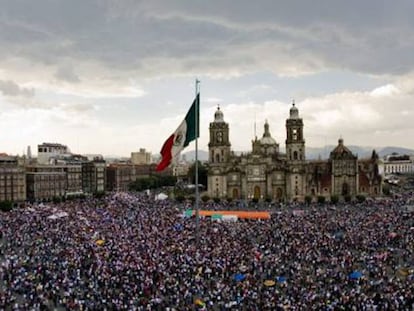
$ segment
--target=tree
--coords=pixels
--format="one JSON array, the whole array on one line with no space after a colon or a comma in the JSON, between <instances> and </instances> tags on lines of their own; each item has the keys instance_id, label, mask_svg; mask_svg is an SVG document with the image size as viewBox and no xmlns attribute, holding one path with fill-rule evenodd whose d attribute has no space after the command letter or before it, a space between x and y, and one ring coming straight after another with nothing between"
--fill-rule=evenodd
<instances>
[{"instance_id":1,"label":"tree","mask_svg":"<svg viewBox=\"0 0 414 311\"><path fill-rule=\"evenodd\" d=\"M366 197L364 195L360 194L356 196L356 198L359 203L363 203L366 199Z\"/></svg>"},{"instance_id":2,"label":"tree","mask_svg":"<svg viewBox=\"0 0 414 311\"><path fill-rule=\"evenodd\" d=\"M351 203L352 197L349 195L348 195L344 196L344 198L345 202L349 203L350 201Z\"/></svg>"},{"instance_id":3,"label":"tree","mask_svg":"<svg viewBox=\"0 0 414 311\"><path fill-rule=\"evenodd\" d=\"M9 201L3 201L1 202L0 203L0 209L1 211L6 212L11 211L13 207L13 202Z\"/></svg>"},{"instance_id":4,"label":"tree","mask_svg":"<svg viewBox=\"0 0 414 311\"><path fill-rule=\"evenodd\" d=\"M385 185L384 183L382 191L384 195L389 196L391 193L389 185Z\"/></svg>"},{"instance_id":5,"label":"tree","mask_svg":"<svg viewBox=\"0 0 414 311\"><path fill-rule=\"evenodd\" d=\"M56 196L54 197L53 197L52 201L53 199L53 203L60 203L61 202L61 198Z\"/></svg>"},{"instance_id":6,"label":"tree","mask_svg":"<svg viewBox=\"0 0 414 311\"><path fill-rule=\"evenodd\" d=\"M153 189L168 186L174 186L176 183L176 177L172 176L154 175L154 176L138 178L136 181L129 184L129 190L136 191L143 191L147 189Z\"/></svg>"},{"instance_id":7,"label":"tree","mask_svg":"<svg viewBox=\"0 0 414 311\"><path fill-rule=\"evenodd\" d=\"M95 198L100 199L104 197L105 196L105 192L103 191L99 191L101 192L96 192L94 195Z\"/></svg>"},{"instance_id":8,"label":"tree","mask_svg":"<svg viewBox=\"0 0 414 311\"><path fill-rule=\"evenodd\" d=\"M208 202L210 199L211 198L207 195L203 195L201 198L202 201L204 202Z\"/></svg>"},{"instance_id":9,"label":"tree","mask_svg":"<svg viewBox=\"0 0 414 311\"><path fill-rule=\"evenodd\" d=\"M177 195L176 197L176 201L180 203L184 202L185 198L185 196L181 195Z\"/></svg>"},{"instance_id":10,"label":"tree","mask_svg":"<svg viewBox=\"0 0 414 311\"><path fill-rule=\"evenodd\" d=\"M339 201L339 197L336 195L332 195L330 199L330 202L333 204L337 204Z\"/></svg>"},{"instance_id":11,"label":"tree","mask_svg":"<svg viewBox=\"0 0 414 311\"><path fill-rule=\"evenodd\" d=\"M198 183L203 185L206 189L207 187L207 182L208 170L207 166L202 163L203 162L198 161ZM190 167L188 173L188 178L190 182L190 183L195 184L195 161Z\"/></svg>"},{"instance_id":12,"label":"tree","mask_svg":"<svg viewBox=\"0 0 414 311\"><path fill-rule=\"evenodd\" d=\"M307 195L304 199L306 204L309 205L311 204L312 200L312 196Z\"/></svg>"},{"instance_id":13,"label":"tree","mask_svg":"<svg viewBox=\"0 0 414 311\"><path fill-rule=\"evenodd\" d=\"M327 199L323 196L318 196L317 198L317 202L320 204L324 204L326 200Z\"/></svg>"}]
</instances>

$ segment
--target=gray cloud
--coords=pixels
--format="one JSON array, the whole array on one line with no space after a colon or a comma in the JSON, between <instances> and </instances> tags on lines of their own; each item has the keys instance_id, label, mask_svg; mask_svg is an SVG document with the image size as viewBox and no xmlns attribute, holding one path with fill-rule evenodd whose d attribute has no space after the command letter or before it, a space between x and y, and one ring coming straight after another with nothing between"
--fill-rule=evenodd
<instances>
[{"instance_id":1,"label":"gray cloud","mask_svg":"<svg viewBox=\"0 0 414 311\"><path fill-rule=\"evenodd\" d=\"M13 81L7 80L9 81L4 81L0 80L0 92L1 92L6 96L14 96L12 97L18 96L29 97L33 97L35 92L33 88L25 88L21 87L16 83Z\"/></svg>"},{"instance_id":2,"label":"gray cloud","mask_svg":"<svg viewBox=\"0 0 414 311\"><path fill-rule=\"evenodd\" d=\"M72 83L76 83L80 82L80 78L79 77L74 71L74 70L73 66L63 65L65 66L60 66L57 70L55 74L55 77L59 80L60 80Z\"/></svg>"},{"instance_id":3,"label":"gray cloud","mask_svg":"<svg viewBox=\"0 0 414 311\"><path fill-rule=\"evenodd\" d=\"M120 2L89 0L23 2L17 1L2 1L2 12L0 16L0 47L0 57L21 57L56 67L56 77L75 83L79 77L61 67L62 59L76 60L77 66L81 67L91 62L98 62L104 71L122 71L125 76L137 75L148 76L166 75L166 62L169 74L203 72L210 74L225 74L232 71L251 72L261 70L271 70L280 74L290 74L336 68L368 73L396 75L414 70L414 60L412 55L414 22L410 15L414 8L414 2L401 0L398 4L387 1L288 1L246 1L188 1L124 1Z\"/></svg>"}]
</instances>

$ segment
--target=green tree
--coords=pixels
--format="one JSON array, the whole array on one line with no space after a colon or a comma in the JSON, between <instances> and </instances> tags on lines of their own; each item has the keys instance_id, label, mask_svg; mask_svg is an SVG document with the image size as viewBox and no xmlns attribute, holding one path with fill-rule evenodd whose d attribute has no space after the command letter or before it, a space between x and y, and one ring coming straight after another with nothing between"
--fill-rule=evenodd
<instances>
[{"instance_id":1,"label":"green tree","mask_svg":"<svg viewBox=\"0 0 414 311\"><path fill-rule=\"evenodd\" d=\"M54 197L53 197L52 201L53 199L53 203L60 203L61 202L61 198L56 196Z\"/></svg>"},{"instance_id":2,"label":"green tree","mask_svg":"<svg viewBox=\"0 0 414 311\"><path fill-rule=\"evenodd\" d=\"M308 195L303 199L305 199L305 203L308 205L310 205L312 201L312 196Z\"/></svg>"},{"instance_id":3,"label":"green tree","mask_svg":"<svg viewBox=\"0 0 414 311\"><path fill-rule=\"evenodd\" d=\"M325 196L318 196L317 198L317 202L320 204L324 204L326 201L326 200Z\"/></svg>"},{"instance_id":4,"label":"green tree","mask_svg":"<svg viewBox=\"0 0 414 311\"><path fill-rule=\"evenodd\" d=\"M385 185L384 183L382 191L384 195L389 196L391 193L389 185Z\"/></svg>"},{"instance_id":5,"label":"green tree","mask_svg":"<svg viewBox=\"0 0 414 311\"><path fill-rule=\"evenodd\" d=\"M356 196L357 201L360 203L364 202L366 199L366 197L364 195L360 194Z\"/></svg>"},{"instance_id":6,"label":"green tree","mask_svg":"<svg viewBox=\"0 0 414 311\"><path fill-rule=\"evenodd\" d=\"M13 202L9 201L3 201L1 202L0 203L0 210L4 212L7 212L12 210L13 208Z\"/></svg>"},{"instance_id":7,"label":"green tree","mask_svg":"<svg viewBox=\"0 0 414 311\"><path fill-rule=\"evenodd\" d=\"M181 195L177 195L176 197L176 201L180 203L184 202L185 200L185 196Z\"/></svg>"},{"instance_id":8,"label":"green tree","mask_svg":"<svg viewBox=\"0 0 414 311\"><path fill-rule=\"evenodd\" d=\"M339 197L336 195L332 195L330 199L330 202L333 204L335 204L339 202Z\"/></svg>"},{"instance_id":9,"label":"green tree","mask_svg":"<svg viewBox=\"0 0 414 311\"><path fill-rule=\"evenodd\" d=\"M210 199L211 198L207 195L203 195L201 198L202 201L204 202L208 202Z\"/></svg>"},{"instance_id":10,"label":"green tree","mask_svg":"<svg viewBox=\"0 0 414 311\"><path fill-rule=\"evenodd\" d=\"M198 183L203 185L206 189L207 187L207 183L208 169L206 165L199 161L198 162ZM191 182L189 183L195 184L195 161L190 167L188 173L188 180Z\"/></svg>"},{"instance_id":11,"label":"green tree","mask_svg":"<svg viewBox=\"0 0 414 311\"><path fill-rule=\"evenodd\" d=\"M94 197L99 199L104 197L105 196L105 192L103 191L101 191L96 193L95 192Z\"/></svg>"},{"instance_id":12,"label":"green tree","mask_svg":"<svg viewBox=\"0 0 414 311\"><path fill-rule=\"evenodd\" d=\"M147 189L154 189L167 186L174 186L176 183L176 176L171 176L156 175L152 176L139 178L134 182L132 182L129 186L129 190L136 191L143 191Z\"/></svg>"}]
</instances>

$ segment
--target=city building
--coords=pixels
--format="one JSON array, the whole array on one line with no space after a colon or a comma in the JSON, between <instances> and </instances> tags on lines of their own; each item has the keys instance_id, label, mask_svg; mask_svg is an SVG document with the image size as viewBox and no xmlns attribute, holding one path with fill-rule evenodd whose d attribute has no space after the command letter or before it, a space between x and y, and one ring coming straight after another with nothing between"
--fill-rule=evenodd
<instances>
[{"instance_id":1,"label":"city building","mask_svg":"<svg viewBox=\"0 0 414 311\"><path fill-rule=\"evenodd\" d=\"M25 171L24 167L18 165L18 158L14 156L9 156L5 154L0 154L0 202L6 201L17 202L21 202L26 200L26 186Z\"/></svg>"},{"instance_id":2,"label":"city building","mask_svg":"<svg viewBox=\"0 0 414 311\"><path fill-rule=\"evenodd\" d=\"M92 160L88 161L84 161L82 164L82 189L85 194L96 194L105 192L106 174L106 161L101 157L96 157Z\"/></svg>"},{"instance_id":3,"label":"city building","mask_svg":"<svg viewBox=\"0 0 414 311\"><path fill-rule=\"evenodd\" d=\"M139 178L145 178L149 177L153 175L164 176L172 175L172 168L170 167L161 172L156 172L156 164L134 165L130 163L111 163L107 166L106 173L106 187L108 191L129 191L129 185L134 182Z\"/></svg>"},{"instance_id":4,"label":"city building","mask_svg":"<svg viewBox=\"0 0 414 311\"><path fill-rule=\"evenodd\" d=\"M192 164L186 161L182 160L172 166L173 177L174 176L175 176L180 180L187 179L190 168Z\"/></svg>"},{"instance_id":5,"label":"city building","mask_svg":"<svg viewBox=\"0 0 414 311\"><path fill-rule=\"evenodd\" d=\"M35 201L50 200L56 198L61 198L65 196L67 192L67 182L68 184L67 172L64 166L40 165L35 165L31 166L26 166L26 173L27 199L31 201Z\"/></svg>"},{"instance_id":6,"label":"city building","mask_svg":"<svg viewBox=\"0 0 414 311\"><path fill-rule=\"evenodd\" d=\"M384 173L384 175L397 174L406 174L413 173L414 171L414 165L413 156L407 155L403 155L395 154L396 153L389 155L385 156L382 162Z\"/></svg>"},{"instance_id":7,"label":"city building","mask_svg":"<svg viewBox=\"0 0 414 311\"><path fill-rule=\"evenodd\" d=\"M112 163L107 166L106 172L106 187L108 191L128 191L130 183L136 181L136 175L135 166L131 164L125 163Z\"/></svg>"},{"instance_id":8,"label":"city building","mask_svg":"<svg viewBox=\"0 0 414 311\"><path fill-rule=\"evenodd\" d=\"M38 146L37 164L44 165L50 164L50 159L55 157L58 156L65 155L69 155L70 151L68 147L64 145L57 143L43 143L39 145Z\"/></svg>"},{"instance_id":9,"label":"city building","mask_svg":"<svg viewBox=\"0 0 414 311\"><path fill-rule=\"evenodd\" d=\"M150 164L152 156L150 152L146 152L146 149L142 148L140 148L139 152L132 152L131 155L131 162L133 165Z\"/></svg>"},{"instance_id":10,"label":"city building","mask_svg":"<svg viewBox=\"0 0 414 311\"><path fill-rule=\"evenodd\" d=\"M304 201L306 196L311 196L315 201L318 196L323 196L329 199L331 196L346 197L354 197L359 194L363 194L372 196L382 194L382 180L378 170L378 157L374 151L371 159L360 160L345 146L343 138L339 139L338 144L330 154L329 159L322 161L306 161L304 124L297 108L293 102L286 124L286 153L280 153L279 145L271 135L268 122L265 122L263 135L259 140L256 136L252 141L252 151L237 156L231 149L229 124L225 122L223 112L218 108L210 125L209 153L208 192L211 197L241 199L270 199L276 201Z\"/></svg>"}]
</instances>

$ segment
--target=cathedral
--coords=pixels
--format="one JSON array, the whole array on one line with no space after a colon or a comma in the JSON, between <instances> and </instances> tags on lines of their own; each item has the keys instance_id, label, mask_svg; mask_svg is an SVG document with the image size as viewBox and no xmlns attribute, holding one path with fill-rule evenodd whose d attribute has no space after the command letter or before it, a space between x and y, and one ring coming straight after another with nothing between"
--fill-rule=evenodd
<instances>
[{"instance_id":1,"label":"cathedral","mask_svg":"<svg viewBox=\"0 0 414 311\"><path fill-rule=\"evenodd\" d=\"M263 135L259 140L256 136L252 141L252 151L237 156L232 150L229 133L229 124L225 122L223 113L218 106L214 116L214 121L209 124L209 135L208 192L210 197L222 198L267 200L278 201L304 201L307 196L315 201L318 196L323 196L329 201L332 196L336 196L341 199L358 195L373 196L382 195L382 179L378 171L378 156L374 150L370 158L359 160L344 144L343 139L339 139L338 144L331 152L328 160L306 160L304 130L304 124L297 107L293 103L286 121L286 130L285 153L279 152L279 145L271 135L268 122L265 122Z\"/></svg>"}]
</instances>

